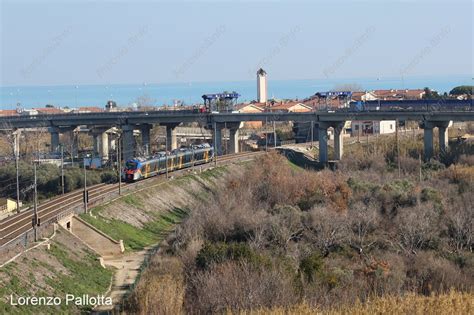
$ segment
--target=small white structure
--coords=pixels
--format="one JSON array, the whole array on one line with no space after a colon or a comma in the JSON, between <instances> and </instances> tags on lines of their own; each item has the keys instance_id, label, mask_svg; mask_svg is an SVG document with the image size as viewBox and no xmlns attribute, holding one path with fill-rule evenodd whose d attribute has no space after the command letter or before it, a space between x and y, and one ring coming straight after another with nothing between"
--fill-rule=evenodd
<instances>
[{"instance_id":1,"label":"small white structure","mask_svg":"<svg viewBox=\"0 0 474 315\"><path fill-rule=\"evenodd\" d=\"M266 103L267 101L267 80L266 76L267 74L261 67L257 72L257 94L258 102L261 103Z\"/></svg>"},{"instance_id":2,"label":"small white structure","mask_svg":"<svg viewBox=\"0 0 474 315\"><path fill-rule=\"evenodd\" d=\"M351 132L352 136L362 135L369 134L385 134L394 133L396 130L396 120L389 120L385 121L351 121Z\"/></svg>"}]
</instances>

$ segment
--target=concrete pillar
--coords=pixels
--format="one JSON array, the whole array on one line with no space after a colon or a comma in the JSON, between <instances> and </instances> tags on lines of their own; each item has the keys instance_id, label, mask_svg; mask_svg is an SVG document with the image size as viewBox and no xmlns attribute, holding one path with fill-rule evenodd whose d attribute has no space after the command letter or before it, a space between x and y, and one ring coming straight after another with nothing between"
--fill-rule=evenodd
<instances>
[{"instance_id":1,"label":"concrete pillar","mask_svg":"<svg viewBox=\"0 0 474 315\"><path fill-rule=\"evenodd\" d=\"M240 152L239 151L239 129L237 128L233 128L229 129L229 153L231 154Z\"/></svg>"},{"instance_id":2,"label":"concrete pillar","mask_svg":"<svg viewBox=\"0 0 474 315\"><path fill-rule=\"evenodd\" d=\"M335 154L334 159L337 160L341 160L343 155L343 130L345 123L346 122L341 122L343 123L336 124L334 127L334 152Z\"/></svg>"},{"instance_id":3,"label":"concrete pillar","mask_svg":"<svg viewBox=\"0 0 474 315\"><path fill-rule=\"evenodd\" d=\"M72 156L74 157L78 155L78 142L76 138L76 133L75 135L74 129L68 132L70 132L69 138L70 136L71 142L71 146L70 148Z\"/></svg>"},{"instance_id":4,"label":"concrete pillar","mask_svg":"<svg viewBox=\"0 0 474 315\"><path fill-rule=\"evenodd\" d=\"M448 137L448 130L449 122L445 122L438 124L439 140L440 154L446 153L447 152L449 148Z\"/></svg>"},{"instance_id":5,"label":"concrete pillar","mask_svg":"<svg viewBox=\"0 0 474 315\"><path fill-rule=\"evenodd\" d=\"M105 130L94 130L92 134L93 138L93 142L94 156L98 156L102 159L108 159L109 148L109 144L108 135Z\"/></svg>"},{"instance_id":6,"label":"concrete pillar","mask_svg":"<svg viewBox=\"0 0 474 315\"><path fill-rule=\"evenodd\" d=\"M102 132L100 135L100 141L99 152L99 156L103 159L107 159L108 161L109 148L108 135L106 132Z\"/></svg>"},{"instance_id":7,"label":"concrete pillar","mask_svg":"<svg viewBox=\"0 0 474 315\"><path fill-rule=\"evenodd\" d=\"M52 152L56 152L58 151L59 143L59 128L55 127L51 127L47 129L50 134L51 138L51 142L50 151Z\"/></svg>"},{"instance_id":8,"label":"concrete pillar","mask_svg":"<svg viewBox=\"0 0 474 315\"><path fill-rule=\"evenodd\" d=\"M135 141L133 133L134 127L135 126L128 125L124 125L121 127L122 131L122 148L123 160L127 161L128 160L134 157L135 153Z\"/></svg>"},{"instance_id":9,"label":"concrete pillar","mask_svg":"<svg viewBox=\"0 0 474 315\"><path fill-rule=\"evenodd\" d=\"M99 154L99 148L100 142L99 135L101 134L95 133L92 134L93 140L93 154L94 156L98 156Z\"/></svg>"},{"instance_id":10,"label":"concrete pillar","mask_svg":"<svg viewBox=\"0 0 474 315\"><path fill-rule=\"evenodd\" d=\"M430 122L424 121L421 127L424 129L424 159L425 161L429 161L433 156L433 129L434 125Z\"/></svg>"},{"instance_id":11,"label":"concrete pillar","mask_svg":"<svg viewBox=\"0 0 474 315\"><path fill-rule=\"evenodd\" d=\"M152 127L152 125L147 124L140 126L141 130L142 144L145 156L148 156L150 152L150 131Z\"/></svg>"},{"instance_id":12,"label":"concrete pillar","mask_svg":"<svg viewBox=\"0 0 474 315\"><path fill-rule=\"evenodd\" d=\"M177 141L176 128L176 124L174 127L171 125L166 125L166 140L167 146L166 150L169 151L173 150L178 148Z\"/></svg>"},{"instance_id":13,"label":"concrete pillar","mask_svg":"<svg viewBox=\"0 0 474 315\"><path fill-rule=\"evenodd\" d=\"M318 125L318 129L319 149L319 159L321 163L327 163L328 161L328 138L327 134L328 124L324 123L319 123Z\"/></svg>"},{"instance_id":14,"label":"concrete pillar","mask_svg":"<svg viewBox=\"0 0 474 315\"><path fill-rule=\"evenodd\" d=\"M20 154L20 141L21 131L20 129L16 129L13 133L14 147L14 153L15 157L18 157Z\"/></svg>"},{"instance_id":15,"label":"concrete pillar","mask_svg":"<svg viewBox=\"0 0 474 315\"><path fill-rule=\"evenodd\" d=\"M213 127L212 136L213 134L213 139L212 146L214 147L214 151L217 156L223 155L224 147L223 149L222 140L222 131L224 126L221 124L214 124Z\"/></svg>"}]
</instances>

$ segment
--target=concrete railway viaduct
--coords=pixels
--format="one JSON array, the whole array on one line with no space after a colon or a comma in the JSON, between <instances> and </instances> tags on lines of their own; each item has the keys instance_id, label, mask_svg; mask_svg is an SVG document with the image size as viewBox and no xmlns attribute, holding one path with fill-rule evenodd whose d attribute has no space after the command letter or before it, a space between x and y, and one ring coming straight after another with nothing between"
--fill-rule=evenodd
<instances>
[{"instance_id":1,"label":"concrete railway viaduct","mask_svg":"<svg viewBox=\"0 0 474 315\"><path fill-rule=\"evenodd\" d=\"M14 129L46 127L51 137L51 147L54 151L59 145L59 134L73 129L79 126L86 126L91 129L100 154L106 151L107 135L106 130L115 127L121 130L124 160L134 156L134 130L141 130L142 145L149 146L150 142L150 130L153 126L158 124L166 127L166 133L168 149L173 149L177 147L176 134L176 127L183 123L189 123L196 122L212 132L214 142L218 154L222 154L222 129L227 129L229 133L229 150L232 154L238 152L239 129L242 122L249 121L277 121L312 122L318 131L319 149L319 160L324 163L328 161L328 128L334 128L334 140L335 160L341 159L343 151L342 129L346 121L355 120L369 120L373 121L392 120L401 120L418 121L424 130L424 159L430 159L433 155L433 129L438 127L440 150L448 150L448 127L450 121L460 122L467 121L474 121L474 111L470 110L459 111L453 110L388 110L366 111L348 111L324 112L320 111L296 113L288 112L236 113L232 112L206 113L191 110L163 111L153 111L115 112L45 115L0 117L0 129Z\"/></svg>"}]
</instances>

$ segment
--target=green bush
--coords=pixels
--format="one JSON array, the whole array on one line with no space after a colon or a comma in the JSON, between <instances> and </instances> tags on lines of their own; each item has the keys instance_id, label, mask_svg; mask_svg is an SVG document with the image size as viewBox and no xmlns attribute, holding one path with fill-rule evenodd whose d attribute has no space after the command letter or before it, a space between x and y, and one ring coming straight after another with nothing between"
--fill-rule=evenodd
<instances>
[{"instance_id":1,"label":"green bush","mask_svg":"<svg viewBox=\"0 0 474 315\"><path fill-rule=\"evenodd\" d=\"M240 261L245 261L253 264L257 266L266 264L266 259L258 254L245 243L215 243L207 242L199 252L196 258L196 266L202 269L208 268L212 265L221 263L229 260Z\"/></svg>"},{"instance_id":2,"label":"green bush","mask_svg":"<svg viewBox=\"0 0 474 315\"><path fill-rule=\"evenodd\" d=\"M437 204L440 204L441 202L442 197L440 193L435 189L430 187L425 187L427 188L423 188L421 192L421 199L423 202L432 201Z\"/></svg>"},{"instance_id":3,"label":"green bush","mask_svg":"<svg viewBox=\"0 0 474 315\"><path fill-rule=\"evenodd\" d=\"M324 264L322 256L318 253L313 253L308 256L302 259L300 263L300 270L305 279L309 282L315 281L317 274L321 273L322 268Z\"/></svg>"}]
</instances>

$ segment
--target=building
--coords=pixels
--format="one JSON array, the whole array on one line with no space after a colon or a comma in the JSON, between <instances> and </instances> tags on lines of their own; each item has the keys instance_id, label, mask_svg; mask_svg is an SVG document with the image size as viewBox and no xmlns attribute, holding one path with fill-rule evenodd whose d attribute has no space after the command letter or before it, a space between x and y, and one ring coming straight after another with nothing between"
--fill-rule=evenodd
<instances>
[{"instance_id":1,"label":"building","mask_svg":"<svg viewBox=\"0 0 474 315\"><path fill-rule=\"evenodd\" d=\"M390 120L388 121L351 121L351 135L356 136L370 134L385 134L394 133L396 130L396 120Z\"/></svg>"},{"instance_id":2,"label":"building","mask_svg":"<svg viewBox=\"0 0 474 315\"><path fill-rule=\"evenodd\" d=\"M0 110L0 116L17 116L18 114L17 110Z\"/></svg>"},{"instance_id":3,"label":"building","mask_svg":"<svg viewBox=\"0 0 474 315\"><path fill-rule=\"evenodd\" d=\"M411 89L413 90L407 89L403 90L391 89L386 89L384 90L375 90L372 92L376 97L376 99L385 100L411 100L422 99L426 92L422 89Z\"/></svg>"},{"instance_id":4,"label":"building","mask_svg":"<svg viewBox=\"0 0 474 315\"><path fill-rule=\"evenodd\" d=\"M276 103L271 106L268 107L268 111L273 112L309 112L313 110L314 109L310 106L306 104L300 102L294 101L290 101L292 102L282 103Z\"/></svg>"},{"instance_id":5,"label":"building","mask_svg":"<svg viewBox=\"0 0 474 315\"><path fill-rule=\"evenodd\" d=\"M365 92L359 91L352 93L352 101L368 101L377 100L377 97L375 93L374 92L370 92L364 91Z\"/></svg>"},{"instance_id":6,"label":"building","mask_svg":"<svg viewBox=\"0 0 474 315\"><path fill-rule=\"evenodd\" d=\"M37 112L37 114L49 115L53 114L61 114L65 112L62 109L54 107L46 107L44 108L37 108L33 109Z\"/></svg>"},{"instance_id":7,"label":"building","mask_svg":"<svg viewBox=\"0 0 474 315\"><path fill-rule=\"evenodd\" d=\"M17 206L16 201L9 198L0 198L0 214L2 214L12 212L16 210L17 208ZM21 202L20 205L21 207Z\"/></svg>"},{"instance_id":8,"label":"building","mask_svg":"<svg viewBox=\"0 0 474 315\"><path fill-rule=\"evenodd\" d=\"M240 113L260 113L265 111L265 108L266 104L264 103L251 103L249 104L238 104L235 106L235 110L236 110ZM244 122L244 128L256 129L261 128L262 128L263 124L261 121L247 121L249 122Z\"/></svg>"},{"instance_id":9,"label":"building","mask_svg":"<svg viewBox=\"0 0 474 315\"><path fill-rule=\"evenodd\" d=\"M101 108L93 106L88 106L84 107L80 107L76 109L73 110L74 113L94 113L101 112L105 111Z\"/></svg>"},{"instance_id":10,"label":"building","mask_svg":"<svg viewBox=\"0 0 474 315\"><path fill-rule=\"evenodd\" d=\"M257 101L260 103L266 103L267 101L267 74L261 67L257 72Z\"/></svg>"}]
</instances>

